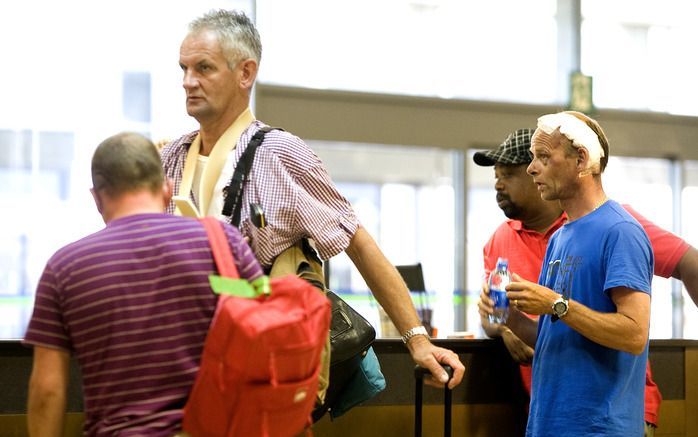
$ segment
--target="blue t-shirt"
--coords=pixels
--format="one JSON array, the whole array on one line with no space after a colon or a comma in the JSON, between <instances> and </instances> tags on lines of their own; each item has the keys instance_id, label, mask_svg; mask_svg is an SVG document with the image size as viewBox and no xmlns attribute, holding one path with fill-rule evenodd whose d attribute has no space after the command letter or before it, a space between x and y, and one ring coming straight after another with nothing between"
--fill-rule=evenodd
<instances>
[{"instance_id":1,"label":"blue t-shirt","mask_svg":"<svg viewBox=\"0 0 698 437\"><path fill-rule=\"evenodd\" d=\"M643 436L644 387L647 355L647 345L641 355L636 355L599 345L583 336L562 321L552 322L550 315L542 315L539 320L538 333L533 364L533 383L527 436ZM616 312L616 307L609 295L609 289L621 286L650 294L653 268L653 251L643 228L617 202L609 201L595 211L563 226L551 237L538 282L598 312Z\"/></svg>"}]
</instances>

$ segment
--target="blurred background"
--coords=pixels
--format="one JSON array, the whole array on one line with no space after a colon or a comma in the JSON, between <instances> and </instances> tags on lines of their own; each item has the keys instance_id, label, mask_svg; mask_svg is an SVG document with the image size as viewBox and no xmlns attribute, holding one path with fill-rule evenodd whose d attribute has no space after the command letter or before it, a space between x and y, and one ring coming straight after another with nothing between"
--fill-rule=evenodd
<instances>
[{"instance_id":1,"label":"blurred background","mask_svg":"<svg viewBox=\"0 0 698 437\"><path fill-rule=\"evenodd\" d=\"M479 149L496 147L512 130L535 126L537 116L582 104L600 122L611 140L611 159L603 180L608 194L698 246L698 116L697 3L687 0L604 1L598 0L272 0L246 1L24 0L0 5L1 100L0 123L0 338L22 338L30 315L35 287L46 261L57 248L104 226L90 196L89 164L93 150L103 138L123 130L139 131L154 140L173 139L197 126L186 114L177 53L189 20L213 8L240 8L256 19L264 47L253 108L259 119L302 136L323 160L342 193L352 202L363 224L395 265L422 264L425 289L414 302L433 309L432 322L442 336L465 329L481 336L476 305L482 279L482 246L504 217L494 200L493 169L474 166L471 155ZM653 286L651 338L698 338L698 310L675 280L655 279ZM346 255L330 260L330 284L378 327L380 312ZM575 73L591 79L591 87L574 88L570 79Z\"/></svg>"}]
</instances>

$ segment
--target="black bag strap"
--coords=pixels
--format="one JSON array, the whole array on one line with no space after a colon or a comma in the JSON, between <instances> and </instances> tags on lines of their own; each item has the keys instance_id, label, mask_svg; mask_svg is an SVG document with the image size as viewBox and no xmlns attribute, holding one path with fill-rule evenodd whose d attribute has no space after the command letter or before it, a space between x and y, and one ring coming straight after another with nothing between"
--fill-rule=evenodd
<instances>
[{"instance_id":1,"label":"black bag strap","mask_svg":"<svg viewBox=\"0 0 698 437\"><path fill-rule=\"evenodd\" d=\"M240 225L243 189L252 166L257 148L261 145L266 134L271 130L282 129L269 126L263 126L254 134L240 158L235 169L229 185L224 189L225 195L225 202L222 210L222 214L231 218L230 223L237 227L241 226Z\"/></svg>"}]
</instances>

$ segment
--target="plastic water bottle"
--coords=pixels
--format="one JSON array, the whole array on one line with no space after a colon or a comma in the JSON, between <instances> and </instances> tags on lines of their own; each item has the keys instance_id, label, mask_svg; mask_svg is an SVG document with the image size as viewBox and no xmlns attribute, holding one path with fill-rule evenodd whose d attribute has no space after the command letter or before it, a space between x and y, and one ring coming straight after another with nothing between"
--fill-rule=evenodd
<instances>
[{"instance_id":1,"label":"plastic water bottle","mask_svg":"<svg viewBox=\"0 0 698 437\"><path fill-rule=\"evenodd\" d=\"M505 288L511 281L511 276L508 267L508 260L500 257L497 261L496 268L490 273L489 284L490 297L494 303L494 313L489 316L489 322L500 324L506 322L509 312L509 302L507 297Z\"/></svg>"}]
</instances>

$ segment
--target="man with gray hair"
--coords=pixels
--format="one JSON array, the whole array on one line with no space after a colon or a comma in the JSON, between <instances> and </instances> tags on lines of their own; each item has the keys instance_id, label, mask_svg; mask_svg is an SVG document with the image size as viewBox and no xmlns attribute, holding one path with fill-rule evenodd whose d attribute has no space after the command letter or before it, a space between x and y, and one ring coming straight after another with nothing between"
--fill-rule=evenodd
<instances>
[{"instance_id":1,"label":"man with gray hair","mask_svg":"<svg viewBox=\"0 0 698 437\"><path fill-rule=\"evenodd\" d=\"M507 288L512 310L506 326L531 347L535 347L530 409L527 436L588 435L641 436L643 432L643 398L649 326L650 293L653 258L651 246L640 224L618 204L606 197L601 182L601 173L608 159L608 142L599 124L581 113L565 112L540 117L531 141L532 160L527 169L542 199L557 202L567 216L567 222L550 237L537 285L514 273L514 281ZM492 313L491 300L483 298L480 305L481 315ZM525 316L523 312L541 316L537 321Z\"/></svg>"},{"instance_id":2,"label":"man with gray hair","mask_svg":"<svg viewBox=\"0 0 698 437\"><path fill-rule=\"evenodd\" d=\"M160 159L154 145L140 134L124 133L109 137L97 147L92 160L93 197L107 227L60 249L49 259L37 287L34 311L23 343L35 348L28 398L28 426L30 436L62 436L71 354L75 356L81 371L85 410L84 435L127 435L172 436L181 429L182 411L196 377L204 343L215 308L216 298L209 284L209 277L216 269L205 228L195 220L163 213L171 197L172 184L165 182ZM261 267L237 229L226 224L225 229L240 276L252 282L263 276Z\"/></svg>"},{"instance_id":3,"label":"man with gray hair","mask_svg":"<svg viewBox=\"0 0 698 437\"><path fill-rule=\"evenodd\" d=\"M402 278L358 220L349 202L339 193L319 158L300 138L281 130L271 130L258 148L240 201L240 229L265 269L269 270L278 255L304 238L312 241L323 261L345 251L400 332L415 362L430 370L436 382L442 384L449 379L439 363L452 366L455 374L448 385L452 388L462 380L464 367L454 352L433 345L419 319ZM182 69L187 112L199 122L199 129L174 141L162 150L163 163L167 175L175 181L176 203L169 204L168 211L213 216L230 223L233 217L223 213L224 197L235 168L253 136L267 125L255 119L249 107L250 97L261 59L261 45L258 33L251 21L243 13L216 9L193 21L180 47L180 65Z\"/></svg>"}]
</instances>

